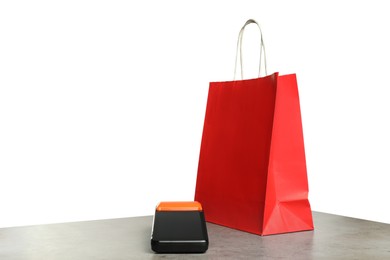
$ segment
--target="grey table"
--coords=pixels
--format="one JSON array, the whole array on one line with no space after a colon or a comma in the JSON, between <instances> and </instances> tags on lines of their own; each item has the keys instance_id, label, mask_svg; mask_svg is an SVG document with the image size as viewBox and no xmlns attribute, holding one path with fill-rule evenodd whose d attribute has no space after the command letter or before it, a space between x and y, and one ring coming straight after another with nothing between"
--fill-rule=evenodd
<instances>
[{"instance_id":1,"label":"grey table","mask_svg":"<svg viewBox=\"0 0 390 260\"><path fill-rule=\"evenodd\" d=\"M6 228L0 229L0 260L7 260L26 259L30 260L63 259L75 260L102 259L116 260L125 259L390 259L390 225L386 224L322 213L313 212L315 231L300 232L262 237L247 233L208 223L208 229L210 244L208 251L204 254L170 254L164 255L154 254L150 248L150 239L152 220L152 216L102 220L33 226Z\"/></svg>"}]
</instances>

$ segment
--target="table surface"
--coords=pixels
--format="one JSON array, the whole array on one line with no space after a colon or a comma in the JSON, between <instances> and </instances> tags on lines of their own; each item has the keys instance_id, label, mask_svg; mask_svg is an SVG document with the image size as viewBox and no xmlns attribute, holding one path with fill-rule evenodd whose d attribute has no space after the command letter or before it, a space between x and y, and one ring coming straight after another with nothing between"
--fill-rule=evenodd
<instances>
[{"instance_id":1,"label":"table surface","mask_svg":"<svg viewBox=\"0 0 390 260\"><path fill-rule=\"evenodd\" d=\"M204 254L156 254L151 251L150 240L152 221L152 216L102 220L43 225L6 228L0 228L0 259L8 260L69 259L73 260L104 259L114 260L131 259L260 259L390 259L390 225L386 224L322 213L313 212L315 230L262 237L209 223L207 223L210 244L208 251Z\"/></svg>"}]
</instances>

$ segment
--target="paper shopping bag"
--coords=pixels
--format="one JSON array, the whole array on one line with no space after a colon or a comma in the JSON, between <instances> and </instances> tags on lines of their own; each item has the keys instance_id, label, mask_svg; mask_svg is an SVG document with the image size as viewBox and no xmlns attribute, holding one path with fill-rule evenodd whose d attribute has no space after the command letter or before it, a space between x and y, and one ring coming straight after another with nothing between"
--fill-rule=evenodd
<instances>
[{"instance_id":1,"label":"paper shopping bag","mask_svg":"<svg viewBox=\"0 0 390 260\"><path fill-rule=\"evenodd\" d=\"M308 198L308 185L300 108L296 75L280 75L276 73L270 75L253 79L210 83L200 153L195 194L195 199L203 205L206 221L261 235L266 235L314 229L311 210ZM237 46L241 45L242 37L245 26L251 23L257 23L253 20L249 20L241 29ZM262 37L260 49L265 51Z\"/></svg>"}]
</instances>

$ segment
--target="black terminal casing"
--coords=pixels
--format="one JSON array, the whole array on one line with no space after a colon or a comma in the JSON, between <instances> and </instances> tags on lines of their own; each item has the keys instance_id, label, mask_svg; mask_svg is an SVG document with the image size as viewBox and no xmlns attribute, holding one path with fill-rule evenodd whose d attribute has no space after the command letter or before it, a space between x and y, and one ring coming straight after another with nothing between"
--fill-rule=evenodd
<instances>
[{"instance_id":1,"label":"black terminal casing","mask_svg":"<svg viewBox=\"0 0 390 260\"><path fill-rule=\"evenodd\" d=\"M209 243L207 229L203 211L194 210L186 211L160 211L156 210L153 223L151 242L151 249L157 253L204 253L208 248Z\"/></svg>"}]
</instances>

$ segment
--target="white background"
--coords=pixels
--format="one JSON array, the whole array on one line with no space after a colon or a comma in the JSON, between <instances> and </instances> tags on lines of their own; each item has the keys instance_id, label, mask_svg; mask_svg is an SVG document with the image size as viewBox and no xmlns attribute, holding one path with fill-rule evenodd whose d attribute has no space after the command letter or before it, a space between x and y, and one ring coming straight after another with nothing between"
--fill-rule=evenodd
<instances>
[{"instance_id":1,"label":"white background","mask_svg":"<svg viewBox=\"0 0 390 260\"><path fill-rule=\"evenodd\" d=\"M313 210L390 223L389 197L390 148L390 81L389 77L390 43L388 5L385 1L108 1L1 1L0 6L0 227L154 214L154 206L161 200L193 200L198 160L209 81L232 80L237 35L244 22L250 18L256 19L262 26L266 46L269 72L297 73L304 129L311 202ZM245 78L256 77L259 34L252 24L244 34Z\"/></svg>"}]
</instances>

